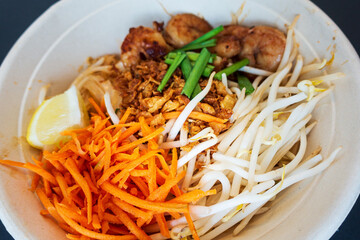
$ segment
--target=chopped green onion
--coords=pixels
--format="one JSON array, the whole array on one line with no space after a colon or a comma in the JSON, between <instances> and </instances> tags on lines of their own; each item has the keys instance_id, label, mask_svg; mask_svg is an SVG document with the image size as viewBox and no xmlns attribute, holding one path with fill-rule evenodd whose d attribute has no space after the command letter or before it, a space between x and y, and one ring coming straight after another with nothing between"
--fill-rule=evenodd
<instances>
[{"instance_id":1,"label":"chopped green onion","mask_svg":"<svg viewBox=\"0 0 360 240\"><path fill-rule=\"evenodd\" d=\"M192 93L191 98L192 100L195 96L196 98L196 95L200 93L202 90L199 84L197 84L193 92Z\"/></svg>"},{"instance_id":2,"label":"chopped green onion","mask_svg":"<svg viewBox=\"0 0 360 240\"><path fill-rule=\"evenodd\" d=\"M199 43L191 43L175 51L184 51L200 49L209 47L213 47L216 46L216 39L212 39Z\"/></svg>"},{"instance_id":3,"label":"chopped green onion","mask_svg":"<svg viewBox=\"0 0 360 240\"><path fill-rule=\"evenodd\" d=\"M120 108L116 108L115 110L115 114L121 113L120 112Z\"/></svg>"},{"instance_id":4,"label":"chopped green onion","mask_svg":"<svg viewBox=\"0 0 360 240\"><path fill-rule=\"evenodd\" d=\"M209 65L207 65L207 66L202 74L202 76L207 77L209 77L210 76L212 71L213 71L214 67L215 66Z\"/></svg>"},{"instance_id":5,"label":"chopped green onion","mask_svg":"<svg viewBox=\"0 0 360 240\"><path fill-rule=\"evenodd\" d=\"M180 66L184 76L184 77L186 81L189 77L192 69L192 67L191 63L188 57L185 57ZM201 88L199 84L200 83L198 83L195 88L192 94L191 99L196 96L200 91L201 93Z\"/></svg>"},{"instance_id":6,"label":"chopped green onion","mask_svg":"<svg viewBox=\"0 0 360 240\"><path fill-rule=\"evenodd\" d=\"M195 62L197 59L199 55L199 53L195 52L188 51L187 53L186 51L187 56L189 57L190 61ZM175 58L177 54L176 55L176 51L168 53L165 57L165 61L169 61L174 59ZM213 63L213 62L217 56L217 55L213 53L210 58L209 63Z\"/></svg>"},{"instance_id":7,"label":"chopped green onion","mask_svg":"<svg viewBox=\"0 0 360 240\"><path fill-rule=\"evenodd\" d=\"M191 52L186 52L186 53L192 64L193 66L194 64L194 63L197 59L199 55L199 53ZM170 52L165 58L165 63L170 64L171 64L176 56L176 52ZM216 58L216 54L211 54L211 56L208 63L213 63L214 59Z\"/></svg>"},{"instance_id":8,"label":"chopped green onion","mask_svg":"<svg viewBox=\"0 0 360 240\"><path fill-rule=\"evenodd\" d=\"M211 30L200 37L196 39L188 44L183 47L185 47L189 45L196 44L196 43L200 43L204 42L209 39L215 36L219 33L224 30L224 27L221 25Z\"/></svg>"},{"instance_id":9,"label":"chopped green onion","mask_svg":"<svg viewBox=\"0 0 360 240\"><path fill-rule=\"evenodd\" d=\"M214 78L220 80L222 79L222 74L225 73L226 75L227 76L235 72L239 69L249 64L249 60L245 58L245 59L242 60L233 64L230 66L222 70L215 74Z\"/></svg>"},{"instance_id":10,"label":"chopped green onion","mask_svg":"<svg viewBox=\"0 0 360 240\"><path fill-rule=\"evenodd\" d=\"M202 76L207 77L209 77L214 68L214 66L208 64L202 74ZM173 59L167 58L166 60L165 58L165 63L167 64L171 64L175 61ZM190 61L191 66L194 66L195 63ZM183 64L185 60L183 60L182 64ZM182 70L184 74L184 70L182 68ZM186 77L185 78L186 80Z\"/></svg>"},{"instance_id":11,"label":"chopped green onion","mask_svg":"<svg viewBox=\"0 0 360 240\"><path fill-rule=\"evenodd\" d=\"M188 52L186 53L189 58L191 61L195 62L199 56L199 53L193 52ZM209 60L209 63L213 63L214 59L216 58L216 54L211 54L211 56Z\"/></svg>"},{"instance_id":12,"label":"chopped green onion","mask_svg":"<svg viewBox=\"0 0 360 240\"><path fill-rule=\"evenodd\" d=\"M174 59L168 58L166 58L164 62L167 64L171 65L174 61Z\"/></svg>"},{"instance_id":13,"label":"chopped green onion","mask_svg":"<svg viewBox=\"0 0 360 240\"><path fill-rule=\"evenodd\" d=\"M180 66L185 79L186 80L188 79L192 70L192 66L190 61L187 55L182 62Z\"/></svg>"},{"instance_id":14,"label":"chopped green onion","mask_svg":"<svg viewBox=\"0 0 360 240\"><path fill-rule=\"evenodd\" d=\"M166 60L167 58L174 59L177 55L177 53L175 52L169 52L166 56Z\"/></svg>"},{"instance_id":15,"label":"chopped green onion","mask_svg":"<svg viewBox=\"0 0 360 240\"><path fill-rule=\"evenodd\" d=\"M182 91L182 94L184 94L190 98L191 98L192 93L197 85L200 78L206 67L207 63L209 60L211 53L205 48L204 47L201 51L199 56L188 78Z\"/></svg>"},{"instance_id":16,"label":"chopped green onion","mask_svg":"<svg viewBox=\"0 0 360 240\"><path fill-rule=\"evenodd\" d=\"M162 91L170 78L176 69L181 63L186 56L186 54L182 52L177 52L177 55L173 61L173 62L170 66L162 80L158 88L157 87L157 91L162 92Z\"/></svg>"},{"instance_id":17,"label":"chopped green onion","mask_svg":"<svg viewBox=\"0 0 360 240\"><path fill-rule=\"evenodd\" d=\"M248 95L254 92L255 89L254 88L248 78L242 75L241 76L238 72L237 76L238 84L239 84L239 88L242 90L243 88L247 89L245 91L245 95Z\"/></svg>"}]
</instances>

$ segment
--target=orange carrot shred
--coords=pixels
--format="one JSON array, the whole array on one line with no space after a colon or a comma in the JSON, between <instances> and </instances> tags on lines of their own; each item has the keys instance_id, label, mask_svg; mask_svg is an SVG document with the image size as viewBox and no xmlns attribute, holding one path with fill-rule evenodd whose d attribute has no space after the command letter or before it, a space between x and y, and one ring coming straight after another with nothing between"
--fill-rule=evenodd
<instances>
[{"instance_id":1,"label":"orange carrot shred","mask_svg":"<svg viewBox=\"0 0 360 240\"><path fill-rule=\"evenodd\" d=\"M110 207L111 211L117 216L119 220L123 222L124 225L128 228L131 233L138 237L138 239L151 240L151 239L142 229L138 227L124 211L120 208L114 204L113 203Z\"/></svg>"},{"instance_id":2,"label":"orange carrot shred","mask_svg":"<svg viewBox=\"0 0 360 240\"><path fill-rule=\"evenodd\" d=\"M110 228L109 225L110 224L106 221L102 221L104 222L101 222L101 229L102 233L106 234Z\"/></svg>"},{"instance_id":3,"label":"orange carrot shred","mask_svg":"<svg viewBox=\"0 0 360 240\"><path fill-rule=\"evenodd\" d=\"M65 163L65 166L67 170L68 170L75 180L79 186L80 186L84 193L86 197L87 201L87 207L88 223L91 223L92 219L92 196L89 185L87 183L83 176L80 173L73 159L72 158L68 158Z\"/></svg>"},{"instance_id":4,"label":"orange carrot shred","mask_svg":"<svg viewBox=\"0 0 360 240\"><path fill-rule=\"evenodd\" d=\"M148 183L149 187L149 192L152 193L157 188L156 177L156 169L155 158L151 158L148 165L149 167L149 179Z\"/></svg>"},{"instance_id":5,"label":"orange carrot shred","mask_svg":"<svg viewBox=\"0 0 360 240\"><path fill-rule=\"evenodd\" d=\"M98 105L93 98L89 97L91 98L88 98L88 100L92 105L99 115L104 119L106 119L106 117L104 113Z\"/></svg>"},{"instance_id":6,"label":"orange carrot shred","mask_svg":"<svg viewBox=\"0 0 360 240\"><path fill-rule=\"evenodd\" d=\"M216 194L216 190L214 189L205 192L201 190L199 190L198 189L181 195L169 201L169 202L184 203L188 203L195 202L204 197L207 196Z\"/></svg>"},{"instance_id":7,"label":"orange carrot shred","mask_svg":"<svg viewBox=\"0 0 360 240\"><path fill-rule=\"evenodd\" d=\"M83 227L67 216L61 208L60 209L57 203L55 206L59 214L64 220L68 225L81 234L91 238L99 239L104 240L130 240L135 239L137 238L133 235L125 235L121 236L115 235L111 235L99 233L89 230Z\"/></svg>"},{"instance_id":8,"label":"orange carrot shred","mask_svg":"<svg viewBox=\"0 0 360 240\"><path fill-rule=\"evenodd\" d=\"M101 229L101 226L98 215L96 214L94 214L93 217L92 226L96 229Z\"/></svg>"},{"instance_id":9,"label":"orange carrot shred","mask_svg":"<svg viewBox=\"0 0 360 240\"><path fill-rule=\"evenodd\" d=\"M188 212L187 205L183 204L174 204L166 202L162 202L160 203L143 200L133 196L130 194L114 186L108 182L104 182L101 186L102 189L108 192L114 196L124 201L140 208L158 212L178 212L182 213L184 212Z\"/></svg>"},{"instance_id":10,"label":"orange carrot shred","mask_svg":"<svg viewBox=\"0 0 360 240\"><path fill-rule=\"evenodd\" d=\"M124 124L128 118L131 113L131 108L127 108L127 109L121 118L119 122L119 124Z\"/></svg>"},{"instance_id":11,"label":"orange carrot shred","mask_svg":"<svg viewBox=\"0 0 360 240\"><path fill-rule=\"evenodd\" d=\"M42 189L38 188L37 190L36 188L36 193L39 199L43 205L49 212L53 218L57 220L56 221L60 223L64 223L64 221L60 216L56 210L54 206L46 195Z\"/></svg>"},{"instance_id":12,"label":"orange carrot shred","mask_svg":"<svg viewBox=\"0 0 360 240\"><path fill-rule=\"evenodd\" d=\"M170 238L170 236L169 229L168 229L164 215L165 214L155 214L155 217L158 224L160 228L160 231L162 235L168 238Z\"/></svg>"},{"instance_id":13,"label":"orange carrot shred","mask_svg":"<svg viewBox=\"0 0 360 240\"><path fill-rule=\"evenodd\" d=\"M98 192L99 192L97 188L93 182L90 175L87 171L84 171L83 174L86 181L90 188L90 189L93 193L98 194Z\"/></svg>"},{"instance_id":14,"label":"orange carrot shred","mask_svg":"<svg viewBox=\"0 0 360 240\"><path fill-rule=\"evenodd\" d=\"M156 130L153 133L149 134L149 135L137 140L125 145L119 147L116 152L124 152L137 146L140 144L144 143L153 138L157 136L163 132L164 128L160 128Z\"/></svg>"},{"instance_id":15,"label":"orange carrot shred","mask_svg":"<svg viewBox=\"0 0 360 240\"><path fill-rule=\"evenodd\" d=\"M189 226L189 228L192 234L194 240L200 240L199 236L198 235L195 227L190 215L190 213L184 213L186 219Z\"/></svg>"},{"instance_id":16,"label":"orange carrot shred","mask_svg":"<svg viewBox=\"0 0 360 240\"><path fill-rule=\"evenodd\" d=\"M36 192L45 209L40 212L44 216L51 215L58 223L61 228L68 232L66 236L70 239L82 240L99 239L107 240L118 239L151 239L144 230L148 225L157 223L161 234L165 237L170 238L169 227L166 220L175 219L185 216L194 239L198 239L195 227L189 213L189 204L193 203L206 196L216 194L216 190L203 191L199 190L183 193L178 185L185 175L185 171L177 172L178 154L176 147L172 149L172 153L168 150L159 149L158 143L159 135L163 132L163 128L156 129L149 125L152 118L147 119L140 117L137 121L129 122L129 118L132 110L128 108L122 115L119 124L112 125L105 113L103 100L99 105L90 97L90 102L96 111L91 113L90 125L85 128L65 131L61 134L71 136L71 140L59 144L59 149L52 151L43 151L42 161L34 159L35 164L29 163L21 163L8 160L0 160L0 164L25 168L35 173L31 185L31 190ZM193 113L192 118L204 117L210 121L224 121L209 115L201 113ZM179 112L163 113L167 117L172 117ZM131 136L138 138L134 140Z\"/></svg>"},{"instance_id":17,"label":"orange carrot shred","mask_svg":"<svg viewBox=\"0 0 360 240\"><path fill-rule=\"evenodd\" d=\"M184 171L174 178L169 179L161 186L154 191L150 193L149 197L146 199L151 201L158 200L163 201L167 196L171 188L174 186L185 176L186 172Z\"/></svg>"},{"instance_id":18,"label":"orange carrot shred","mask_svg":"<svg viewBox=\"0 0 360 240\"><path fill-rule=\"evenodd\" d=\"M176 175L177 171L177 152L176 148L173 148L172 151L172 160L171 169L170 171L173 178Z\"/></svg>"},{"instance_id":19,"label":"orange carrot shred","mask_svg":"<svg viewBox=\"0 0 360 240\"><path fill-rule=\"evenodd\" d=\"M105 112L106 110L105 101L104 96L101 100L100 104L100 108L102 112Z\"/></svg>"},{"instance_id":20,"label":"orange carrot shred","mask_svg":"<svg viewBox=\"0 0 360 240\"><path fill-rule=\"evenodd\" d=\"M35 191L39 184L40 179L40 175L39 175L35 173L34 173L31 184L31 186L30 190L33 192Z\"/></svg>"},{"instance_id":21,"label":"orange carrot shred","mask_svg":"<svg viewBox=\"0 0 360 240\"><path fill-rule=\"evenodd\" d=\"M126 173L128 173L134 169L143 162L151 157L156 155L158 151L151 151L147 153L139 158L139 159L132 161L129 163L127 165L122 171L113 178L111 182L114 183L118 182L119 181L123 178Z\"/></svg>"},{"instance_id":22,"label":"orange carrot shred","mask_svg":"<svg viewBox=\"0 0 360 240\"><path fill-rule=\"evenodd\" d=\"M134 183L140 190L145 197L149 196L149 190L145 182L139 177L134 177L130 176L131 179Z\"/></svg>"},{"instance_id":23,"label":"orange carrot shred","mask_svg":"<svg viewBox=\"0 0 360 240\"><path fill-rule=\"evenodd\" d=\"M132 205L121 200L116 198L112 198L112 202L124 211L129 213L135 217L144 219L146 221L152 218L152 213L141 210L137 208Z\"/></svg>"}]
</instances>

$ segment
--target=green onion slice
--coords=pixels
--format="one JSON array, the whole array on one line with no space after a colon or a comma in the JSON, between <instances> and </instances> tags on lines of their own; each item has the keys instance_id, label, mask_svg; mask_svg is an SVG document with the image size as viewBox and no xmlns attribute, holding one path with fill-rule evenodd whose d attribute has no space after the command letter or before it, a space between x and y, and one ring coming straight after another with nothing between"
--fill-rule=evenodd
<instances>
[{"instance_id":1,"label":"green onion slice","mask_svg":"<svg viewBox=\"0 0 360 240\"><path fill-rule=\"evenodd\" d=\"M201 76L205 69L211 55L211 53L205 48L204 47L201 51L199 56L188 78L182 91L182 94L184 94L190 98Z\"/></svg>"},{"instance_id":2,"label":"green onion slice","mask_svg":"<svg viewBox=\"0 0 360 240\"><path fill-rule=\"evenodd\" d=\"M186 80L188 79L192 70L192 66L190 61L188 57L189 56L185 56L184 60L182 61L180 66L185 79Z\"/></svg>"},{"instance_id":3,"label":"green onion slice","mask_svg":"<svg viewBox=\"0 0 360 240\"><path fill-rule=\"evenodd\" d=\"M213 47L216 46L216 39L212 39L199 43L190 43L181 48L175 51L186 51L200 49L209 47Z\"/></svg>"},{"instance_id":4,"label":"green onion slice","mask_svg":"<svg viewBox=\"0 0 360 240\"><path fill-rule=\"evenodd\" d=\"M162 80L158 88L157 87L157 91L162 92L165 86L176 69L181 63L186 56L186 54L182 52L177 52L177 56L176 56Z\"/></svg>"},{"instance_id":5,"label":"green onion slice","mask_svg":"<svg viewBox=\"0 0 360 240\"><path fill-rule=\"evenodd\" d=\"M222 79L222 74L225 73L226 75L227 76L235 72L239 69L249 64L249 60L245 58L245 59L242 60L233 64L230 66L222 70L215 74L214 78L220 80Z\"/></svg>"},{"instance_id":6,"label":"green onion slice","mask_svg":"<svg viewBox=\"0 0 360 240\"><path fill-rule=\"evenodd\" d=\"M192 44L200 43L204 42L209 39L215 36L219 33L224 30L224 27L221 25L211 30L200 37L196 39L188 44L183 47L185 47Z\"/></svg>"},{"instance_id":7,"label":"green onion slice","mask_svg":"<svg viewBox=\"0 0 360 240\"><path fill-rule=\"evenodd\" d=\"M198 95L202 90L199 84L198 83L195 87L194 91L192 93L191 98L192 100L195 96L196 98L197 93Z\"/></svg>"}]
</instances>

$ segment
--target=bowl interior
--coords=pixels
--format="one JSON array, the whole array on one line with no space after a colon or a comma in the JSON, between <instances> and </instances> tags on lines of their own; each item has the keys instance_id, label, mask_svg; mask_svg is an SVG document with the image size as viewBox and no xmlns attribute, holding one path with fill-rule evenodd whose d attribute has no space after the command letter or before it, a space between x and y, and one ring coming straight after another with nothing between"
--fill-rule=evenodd
<instances>
[{"instance_id":1,"label":"bowl interior","mask_svg":"<svg viewBox=\"0 0 360 240\"><path fill-rule=\"evenodd\" d=\"M310 135L308 153L321 144L325 157L334 146L343 145L345 150L342 157L327 171L321 176L302 182L291 187L277 197L271 210L255 219L236 239L257 239L266 234L266 239L287 239L289 235L296 239L313 238L328 238L343 220L359 192L359 182L356 173L360 167L356 157L359 153L353 145L359 142L358 130L354 129L359 112L356 108L349 108L358 101L358 95L345 93L355 93L359 86L355 79L359 74L359 60L351 46L338 28L320 11L313 5L307 1L296 0L291 2L285 0L265 1L256 0L246 2L238 19L241 24L249 26L262 24L269 25L285 30L285 25L290 24L297 14L302 14L297 25L296 37L300 45L300 50L306 61L310 62L318 58L330 58L330 52L336 45L336 57L330 72L341 70L348 75L347 79L336 83L336 88L333 95L321 102L315 111L314 117L319 123ZM36 57L34 65L27 64L25 73L17 72L13 69L2 69L0 81L0 100L16 96L17 100L13 102L14 107L8 106L6 117L0 123L10 123L9 129L0 130L0 148L8 149L7 156L0 156L28 162L32 155L38 154L23 140L32 114L37 105L37 99L40 88L47 83L51 84L49 95L54 95L64 91L78 74L78 68L88 56L96 57L106 54L120 53L119 47L130 27L142 25L151 26L153 21L166 22L171 18L163 9L173 14L181 12L199 13L214 26L231 23L231 13L241 8L243 2L227 0L220 2L215 0L205 1L155 1L141 0L137 1L105 1L99 6L83 10L79 17L60 29L48 42L47 46L36 46L43 52ZM14 236L24 236L28 239L64 239L64 233L49 219L39 216L41 205L33 194L27 190L28 186L27 173L1 166L0 181L2 197L0 209L4 223ZM12 53L14 60L29 56L21 49ZM75 2L68 0L58 12L73 9ZM58 22L38 21L34 26L51 25L56 28ZM15 136L12 142L1 136ZM224 239L233 238L230 233L224 233ZM14 87L11 79L18 81L20 86ZM336 214L327 210L336 208L340 211ZM26 205L17 202L22 199L26 199ZM339 209L338 201L346 202ZM310 218L305 216L310 213L316 215ZM349 181L357 183L349 187ZM89 5L98 4L90 0ZM27 40L22 39L25 45Z\"/></svg>"}]
</instances>

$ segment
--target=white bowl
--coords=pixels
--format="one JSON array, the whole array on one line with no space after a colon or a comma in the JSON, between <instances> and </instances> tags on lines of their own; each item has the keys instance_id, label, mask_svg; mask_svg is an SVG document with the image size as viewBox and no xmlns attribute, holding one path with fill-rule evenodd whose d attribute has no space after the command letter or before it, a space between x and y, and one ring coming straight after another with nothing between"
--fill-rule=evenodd
<instances>
[{"instance_id":1,"label":"white bowl","mask_svg":"<svg viewBox=\"0 0 360 240\"><path fill-rule=\"evenodd\" d=\"M325 155L336 146L342 145L344 150L339 159L321 175L291 187L277 198L271 210L255 219L236 239L328 239L340 225L352 207L360 191L360 137L358 125L360 114L357 104L360 100L359 90L360 64L356 52L341 31L323 12L310 2L305 0L253 0L247 2L240 20L246 25L268 24L285 30L284 24L289 24L297 14L301 16L296 28L297 39L300 43L302 52L308 62L317 57L330 58L330 51L336 45L336 57L330 72L341 71L347 73L347 79L336 82L335 93L317 108L314 117L319 120L319 124L309 137L309 145L313 148L320 144ZM141 25L151 25L153 20L166 21L170 18L164 11L163 6L171 13L185 12L200 13L213 25L224 24L231 22L230 12L234 12L241 6L242 1L224 0L220 2L215 0L181 1L172 0L162 1L162 5L155 0L120 1L104 0L64 0L57 3L42 15L23 35L11 50L0 68L0 98L2 115L0 119L0 157L20 161L27 161L34 152L25 141L26 128L37 102L38 91L45 83L51 83L51 94L59 93L66 89L77 74L77 69L88 56L98 56L110 53L119 53L119 45L130 27ZM15 239L65 239L64 232L50 219L40 216L39 212L42 207L35 195L29 191L29 176L27 172L7 167L0 166L0 217L7 229ZM228 239L232 238L231 234L225 233L222 238Z\"/></svg>"}]
</instances>

